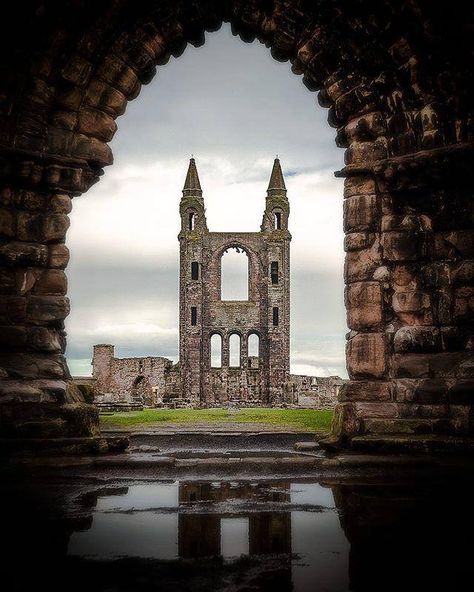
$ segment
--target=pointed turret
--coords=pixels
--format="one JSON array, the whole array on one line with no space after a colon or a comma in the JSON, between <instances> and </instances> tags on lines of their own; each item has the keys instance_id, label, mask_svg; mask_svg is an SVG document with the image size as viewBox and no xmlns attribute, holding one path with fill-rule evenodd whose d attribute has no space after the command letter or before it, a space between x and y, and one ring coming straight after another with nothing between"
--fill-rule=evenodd
<instances>
[{"instance_id":1,"label":"pointed turret","mask_svg":"<svg viewBox=\"0 0 474 592\"><path fill-rule=\"evenodd\" d=\"M182 232L207 230L207 224L205 214L205 208L201 186L197 170L195 159L191 157L189 164L184 185L182 192L182 196L180 204L180 212L182 223Z\"/></svg>"},{"instance_id":2,"label":"pointed turret","mask_svg":"<svg viewBox=\"0 0 474 592\"><path fill-rule=\"evenodd\" d=\"M183 189L183 196L191 195L196 196L202 196L202 191L196 166L195 159L191 157L189 164L185 182Z\"/></svg>"},{"instance_id":3,"label":"pointed turret","mask_svg":"<svg viewBox=\"0 0 474 592\"><path fill-rule=\"evenodd\" d=\"M280 192L285 191L286 193L286 188L283 175L280 164L278 156L274 161L273 167L267 191L270 192L276 191Z\"/></svg>"},{"instance_id":4,"label":"pointed turret","mask_svg":"<svg viewBox=\"0 0 474 592\"><path fill-rule=\"evenodd\" d=\"M289 205L287 197L287 192L279 158L277 156L274 161L267 191L266 204L265 210L261 227L261 231L269 231L280 230L288 231L288 227Z\"/></svg>"}]
</instances>

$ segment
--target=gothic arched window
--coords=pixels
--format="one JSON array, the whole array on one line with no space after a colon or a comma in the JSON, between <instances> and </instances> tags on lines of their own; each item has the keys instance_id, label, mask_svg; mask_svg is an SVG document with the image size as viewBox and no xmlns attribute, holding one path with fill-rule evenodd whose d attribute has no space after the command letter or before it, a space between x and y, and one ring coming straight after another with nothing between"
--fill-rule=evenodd
<instances>
[{"instance_id":1,"label":"gothic arched window","mask_svg":"<svg viewBox=\"0 0 474 592\"><path fill-rule=\"evenodd\" d=\"M211 335L210 342L210 360L211 368L222 368L222 336L216 333Z\"/></svg>"},{"instance_id":2,"label":"gothic arched window","mask_svg":"<svg viewBox=\"0 0 474 592\"><path fill-rule=\"evenodd\" d=\"M240 367L241 364L240 355L241 339L239 335L235 333L230 335L229 342L229 367Z\"/></svg>"}]
</instances>

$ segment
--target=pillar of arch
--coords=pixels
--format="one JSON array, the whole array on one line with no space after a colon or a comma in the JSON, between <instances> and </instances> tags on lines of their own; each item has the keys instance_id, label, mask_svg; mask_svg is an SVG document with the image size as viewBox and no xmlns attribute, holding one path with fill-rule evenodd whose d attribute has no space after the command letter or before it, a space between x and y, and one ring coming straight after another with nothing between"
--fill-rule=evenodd
<instances>
[{"instance_id":1,"label":"pillar of arch","mask_svg":"<svg viewBox=\"0 0 474 592\"><path fill-rule=\"evenodd\" d=\"M116 130L116 120L170 56L179 56L188 43L202 45L206 33L228 20L244 42L259 39L269 47L275 60L291 60L293 70L326 108L338 145L345 149L344 200L346 306L349 326L346 360L351 381L342 389L333 430L333 444L358 447L437 446L465 446L474 429L472 398L473 380L474 236L472 210L472 41L470 16L459 9L448 18L430 2L325 0L313 4L294 0L164 1L135 2L106 0L93 5L88 2L44 4L41 10L11 7L11 18L2 20L0 76L0 384L1 430L3 437L96 435L98 415L68 388L70 377L64 358L65 343L64 320L69 311L65 271L69 256L65 241L72 198L87 191L113 161L109 143Z\"/></svg>"}]
</instances>

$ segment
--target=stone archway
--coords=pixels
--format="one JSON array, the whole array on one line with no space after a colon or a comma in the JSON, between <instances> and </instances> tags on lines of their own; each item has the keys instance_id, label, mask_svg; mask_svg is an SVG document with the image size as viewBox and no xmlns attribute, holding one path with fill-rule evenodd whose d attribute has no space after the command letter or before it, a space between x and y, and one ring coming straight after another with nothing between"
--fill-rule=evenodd
<instances>
[{"instance_id":1,"label":"stone archway","mask_svg":"<svg viewBox=\"0 0 474 592\"><path fill-rule=\"evenodd\" d=\"M171 55L179 56L188 43L202 45L205 32L218 28L224 19L244 41L262 40L277 60L289 60L322 105L329 108L329 123L337 129L336 142L346 150L344 203L346 304L350 331L346 348L350 381L341 393L333 433L334 441L344 445L396 447L405 444L452 446L472 433L473 258L472 171L472 89L470 23L467 13L447 16L432 5L417 0L396 3L340 0L253 0L119 1L46 3L37 0L26 7L19 3L2 23L0 77L0 282L2 297L0 312L0 385L1 431L5 436L63 435L78 436L96 433L96 412L68 392L69 373L64 359L65 337L63 322L69 310L65 272L69 254L65 242L72 197L86 191L113 161L108 143L116 132L115 120Z\"/></svg>"}]
</instances>

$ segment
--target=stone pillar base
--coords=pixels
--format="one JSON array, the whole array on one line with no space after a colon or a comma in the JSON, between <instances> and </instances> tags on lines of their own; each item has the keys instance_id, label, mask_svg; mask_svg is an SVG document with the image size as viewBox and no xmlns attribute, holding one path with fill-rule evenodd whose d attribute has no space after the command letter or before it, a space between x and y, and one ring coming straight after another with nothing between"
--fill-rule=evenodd
<instances>
[{"instance_id":1,"label":"stone pillar base","mask_svg":"<svg viewBox=\"0 0 474 592\"><path fill-rule=\"evenodd\" d=\"M17 403L13 402L0 405L0 437L7 438L56 438L79 437L96 437L100 436L98 420L98 411L95 406L80 402L71 403L60 405L56 403Z\"/></svg>"}]
</instances>

